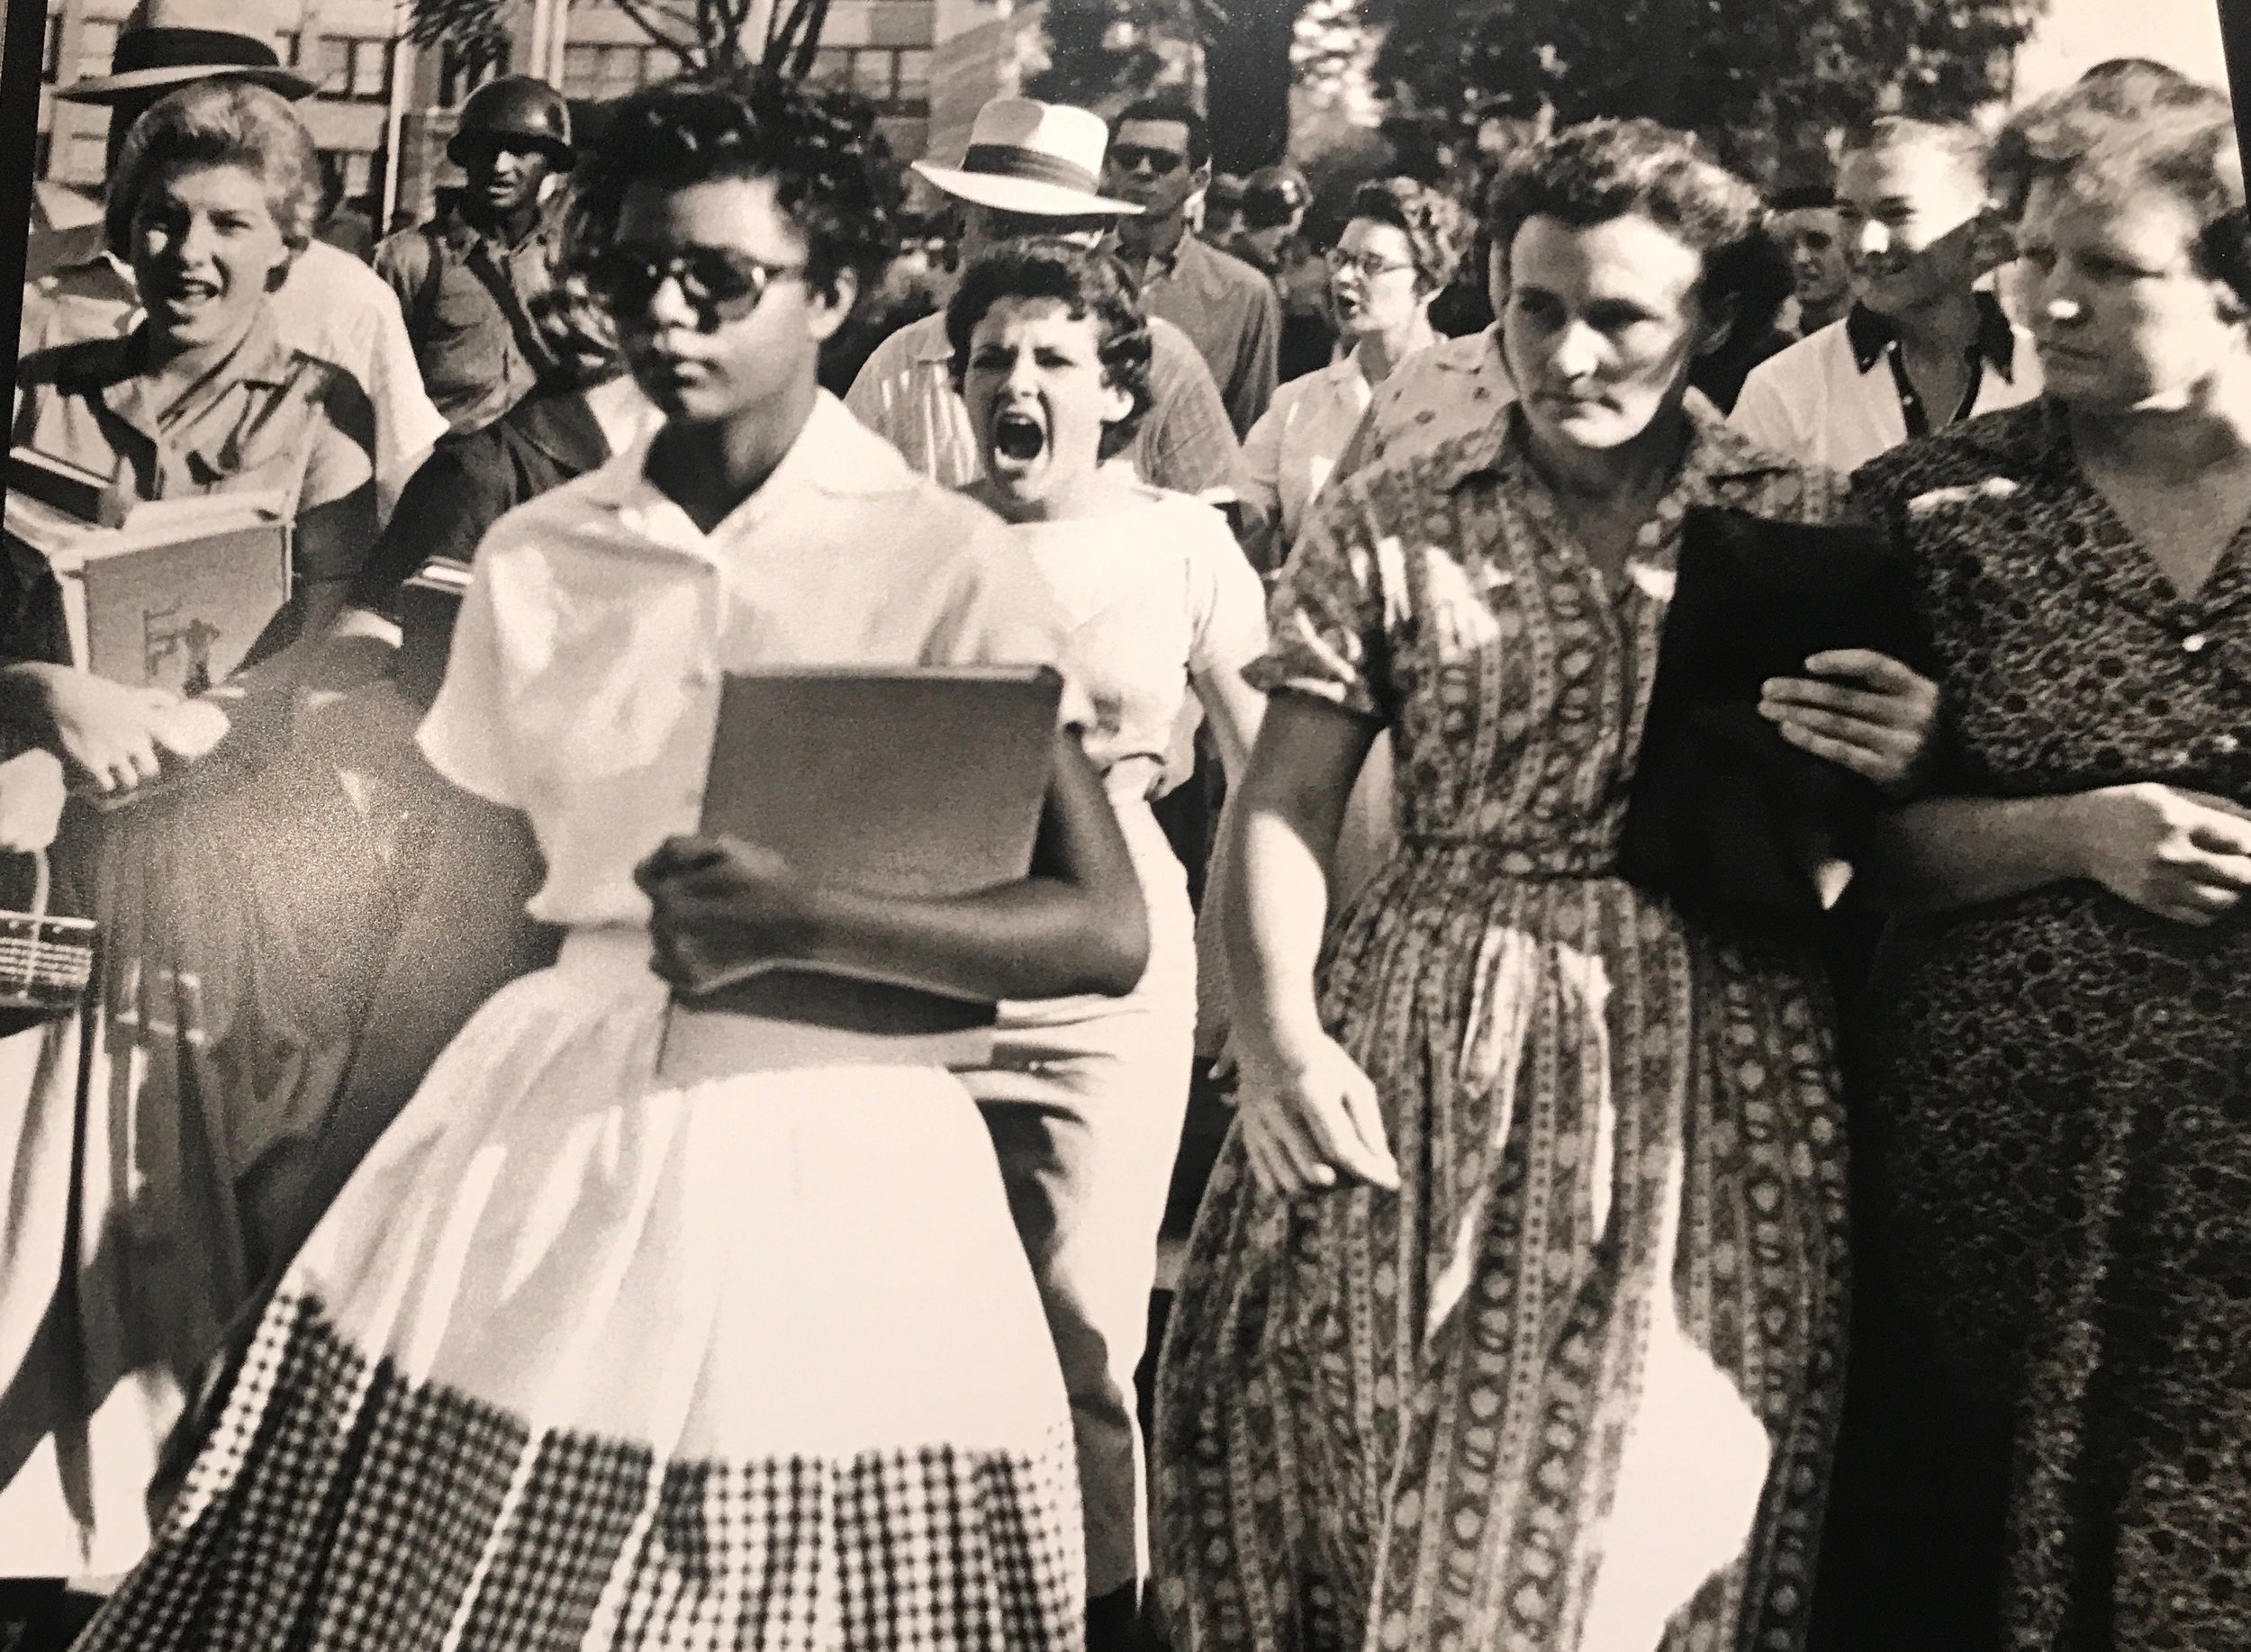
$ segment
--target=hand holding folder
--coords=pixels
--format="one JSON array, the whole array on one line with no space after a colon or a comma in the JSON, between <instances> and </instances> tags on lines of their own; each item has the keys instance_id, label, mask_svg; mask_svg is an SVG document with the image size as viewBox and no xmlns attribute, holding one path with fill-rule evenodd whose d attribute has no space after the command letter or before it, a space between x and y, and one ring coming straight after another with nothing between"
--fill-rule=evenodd
<instances>
[{"instance_id":1,"label":"hand holding folder","mask_svg":"<svg viewBox=\"0 0 2251 1652\"><path fill-rule=\"evenodd\" d=\"M1049 778L1062 682L1049 668L981 667L868 670L794 670L731 675L724 687L702 815L703 835L749 846L751 869L785 867L790 879L910 898L970 894L1026 877ZM974 1065L989 1057L997 1007L888 977L879 967L845 970L750 956L718 990L673 997L659 1064L663 1078L682 1084L764 1069L835 1063Z\"/></svg>"},{"instance_id":2,"label":"hand holding folder","mask_svg":"<svg viewBox=\"0 0 2251 1652\"><path fill-rule=\"evenodd\" d=\"M1809 657L1849 649L1869 650L1926 672L1930 654L1907 555L1877 529L1861 525L1813 526L1766 520L1734 511L1699 508L1688 512L1622 835L1621 872L1711 929L1740 936L1804 938L1841 891L1851 839L1884 802L1875 785L1833 763L1792 747L1758 710L1763 684L1771 678L1804 676Z\"/></svg>"}]
</instances>

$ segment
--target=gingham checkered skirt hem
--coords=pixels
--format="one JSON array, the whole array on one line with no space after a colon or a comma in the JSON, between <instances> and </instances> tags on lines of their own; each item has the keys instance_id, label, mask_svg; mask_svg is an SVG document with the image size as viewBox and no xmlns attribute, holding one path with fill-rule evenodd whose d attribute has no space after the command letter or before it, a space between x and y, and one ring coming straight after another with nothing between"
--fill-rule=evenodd
<instances>
[{"instance_id":1,"label":"gingham checkered skirt hem","mask_svg":"<svg viewBox=\"0 0 2251 1652\"><path fill-rule=\"evenodd\" d=\"M371 1359L339 1333L317 1300L296 1295L275 1302L231 1384L220 1421L148 1557L121 1586L79 1643L81 1652L253 1652L304 1647L325 1652L544 1652L544 1648L899 1652L1068 1652L1083 1642L1071 1439L1066 1423L1030 1451L930 1446L748 1462L661 1460L644 1444L531 1426L509 1412L459 1391L406 1380L388 1359Z\"/></svg>"}]
</instances>

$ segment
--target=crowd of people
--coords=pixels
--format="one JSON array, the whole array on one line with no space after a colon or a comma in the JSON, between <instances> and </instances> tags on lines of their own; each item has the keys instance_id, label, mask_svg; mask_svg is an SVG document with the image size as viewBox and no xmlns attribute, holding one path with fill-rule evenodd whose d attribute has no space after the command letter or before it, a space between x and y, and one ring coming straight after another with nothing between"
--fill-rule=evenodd
<instances>
[{"instance_id":1,"label":"crowd of people","mask_svg":"<svg viewBox=\"0 0 2251 1652\"><path fill-rule=\"evenodd\" d=\"M2122 59L1983 128L1889 115L1846 135L1833 181L1764 197L1689 134L1626 118L1507 136L1469 194L1404 171L1352 187L1316 246L1301 172L1216 177L1203 115L1171 95L1098 113L1015 96L986 104L963 154L913 163L959 231L933 237L864 103L740 70L666 80L623 99L588 142L553 87L504 77L468 98L447 151L464 179L430 221L324 239L338 193L291 101L311 92L245 15L176 4L128 24L113 69L59 93L112 110L99 215L34 230L11 440L142 501L270 490L293 517L291 594L238 672L194 694L104 680L71 647L62 572L17 543L0 569L0 852L101 938L84 1003L0 1028L0 1572L23 1649L640 1647L1855 1652L2234 1652L2251 1627L2251 221L2228 95L2154 62ZM1684 543L1713 515L1871 536L1904 567L1926 653L1831 648L1759 689L1765 739L1865 790L1820 934L1718 921L1622 871L1622 844ZM700 824L724 680L751 670L1053 665L1064 683L1029 872L975 894L915 900L825 880ZM667 1007L776 964L873 975L999 1007L991 1054L974 1068L763 1061L685 1085L657 1077ZM1195 1080L1225 1085L1233 1116L1153 1350L1160 1228Z\"/></svg>"}]
</instances>

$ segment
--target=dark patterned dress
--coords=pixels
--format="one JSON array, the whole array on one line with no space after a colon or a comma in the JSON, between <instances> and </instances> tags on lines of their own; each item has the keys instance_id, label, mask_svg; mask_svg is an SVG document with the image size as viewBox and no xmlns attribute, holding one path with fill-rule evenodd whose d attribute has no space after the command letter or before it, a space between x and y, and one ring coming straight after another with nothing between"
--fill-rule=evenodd
<instances>
[{"instance_id":1,"label":"dark patterned dress","mask_svg":"<svg viewBox=\"0 0 2251 1652\"><path fill-rule=\"evenodd\" d=\"M1845 1189L1829 1008L1811 961L1722 946L1614 875L1618 835L1686 508L1710 503L1801 521L1831 515L1835 489L1703 418L1656 517L1614 587L1578 547L1526 458L1519 414L1352 479L1318 510L1273 602L1273 645L1252 678L1387 723L1397 742L1402 846L1334 921L1320 967L1324 1022L1375 1082L1404 1185L1281 1202L1260 1193L1231 1135L1200 1212L1161 1366L1154 1485L1159 1599L1177 1650L1789 1648L1802 1635L1842 1369Z\"/></svg>"},{"instance_id":2,"label":"dark patterned dress","mask_svg":"<svg viewBox=\"0 0 2251 1652\"><path fill-rule=\"evenodd\" d=\"M1856 1215L1861 1288L1848 1440L1822 1601L1840 1645L2054 1652L2228 1652L2251 1646L2251 928L2238 918L2201 933L2143 913L2089 883L2071 883L1895 926L1871 992L1854 1096L1863 1169ZM2195 599L2178 594L2077 468L2059 409L2043 402L1987 418L1879 459L1856 479L1916 551L1960 751L1945 789L1969 795L2056 795L2156 779L2251 803L2251 532L2238 534Z\"/></svg>"}]
</instances>

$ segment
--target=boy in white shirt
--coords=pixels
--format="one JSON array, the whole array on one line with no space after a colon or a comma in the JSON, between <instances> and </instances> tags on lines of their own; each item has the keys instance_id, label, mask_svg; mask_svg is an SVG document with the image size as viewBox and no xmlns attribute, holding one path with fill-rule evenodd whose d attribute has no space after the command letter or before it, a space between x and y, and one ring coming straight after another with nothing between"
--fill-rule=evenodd
<instances>
[{"instance_id":1,"label":"boy in white shirt","mask_svg":"<svg viewBox=\"0 0 2251 1652\"><path fill-rule=\"evenodd\" d=\"M1889 117L1877 122L1848 147L1837 177L1837 212L1858 297L1844 319L1815 332L1751 370L1731 419L1734 427L1769 449L1844 474L1907 439L2037 397L2042 383L2030 335L2013 326L1978 281L2004 253L1984 181L1985 139L1972 126Z\"/></svg>"}]
</instances>

